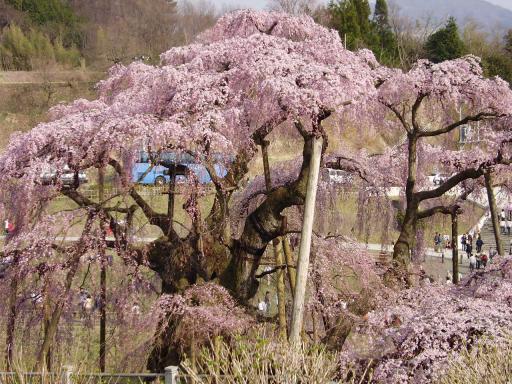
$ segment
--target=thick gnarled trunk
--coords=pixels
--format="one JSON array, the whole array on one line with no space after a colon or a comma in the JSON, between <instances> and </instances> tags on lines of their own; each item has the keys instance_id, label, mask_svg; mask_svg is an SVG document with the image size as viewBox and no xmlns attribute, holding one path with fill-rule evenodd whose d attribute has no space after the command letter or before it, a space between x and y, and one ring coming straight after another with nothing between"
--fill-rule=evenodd
<instances>
[{"instance_id":1,"label":"thick gnarled trunk","mask_svg":"<svg viewBox=\"0 0 512 384\"><path fill-rule=\"evenodd\" d=\"M200 257L201 253L197 236L193 234L184 239L170 238L164 236L151 244L148 254L148 260L152 269L159 274L163 282L163 293L178 293L197 282L199 277L204 281L215 281L230 291L240 304L245 305L257 292L259 284L255 276L264 252L270 242L284 233L285 220L281 214L284 209L304 202L312 150L313 136L304 137L303 164L296 182L272 190L261 204L246 218L240 238L227 241L222 230L204 235L203 241L207 244L202 249L209 254ZM162 333L158 334L148 362L148 368L153 371L162 371L165 366L179 363L180 354L172 338L177 325L176 319L172 319ZM220 207L215 202L213 207Z\"/></svg>"},{"instance_id":2,"label":"thick gnarled trunk","mask_svg":"<svg viewBox=\"0 0 512 384\"><path fill-rule=\"evenodd\" d=\"M393 259L395 267L404 269L405 270L409 264L411 259L411 254L414 245L416 234L418 208L418 204L411 200L407 205L406 211L399 237L394 246L393 255Z\"/></svg>"}]
</instances>

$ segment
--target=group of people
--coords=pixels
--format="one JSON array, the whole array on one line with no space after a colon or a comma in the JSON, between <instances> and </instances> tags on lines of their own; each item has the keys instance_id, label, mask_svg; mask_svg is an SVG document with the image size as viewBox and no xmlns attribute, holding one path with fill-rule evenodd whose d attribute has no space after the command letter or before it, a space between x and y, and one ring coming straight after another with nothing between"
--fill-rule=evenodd
<instances>
[{"instance_id":1,"label":"group of people","mask_svg":"<svg viewBox=\"0 0 512 384\"><path fill-rule=\"evenodd\" d=\"M511 235L512 221L507 215L504 209L502 209L500 215L500 224L501 234L504 235Z\"/></svg>"},{"instance_id":2,"label":"group of people","mask_svg":"<svg viewBox=\"0 0 512 384\"><path fill-rule=\"evenodd\" d=\"M461 240L462 251L466 252L468 254L468 258L472 253L473 249L473 241L474 239L470 232L462 235ZM476 252L481 254L484 243L482 239L481 238L480 234L477 234L477 237L475 242L476 248Z\"/></svg>"},{"instance_id":3,"label":"group of people","mask_svg":"<svg viewBox=\"0 0 512 384\"><path fill-rule=\"evenodd\" d=\"M489 260L488 256L482 253L484 243L479 232L477 235L475 243L476 249L476 253L473 253L473 241L474 239L470 232L462 235L461 239L462 251L465 251L469 260L469 266L471 273L476 269L485 268Z\"/></svg>"},{"instance_id":4,"label":"group of people","mask_svg":"<svg viewBox=\"0 0 512 384\"><path fill-rule=\"evenodd\" d=\"M466 253L469 262L470 272L474 271L476 269L485 268L490 258L485 254L482 253L484 243L479 232L476 234L476 238L470 233L464 233L461 238L462 251ZM447 234L443 236L440 233L436 232L434 238L435 251L439 252L441 247L447 248L451 248L452 245ZM491 259L493 255L490 255Z\"/></svg>"},{"instance_id":5,"label":"group of people","mask_svg":"<svg viewBox=\"0 0 512 384\"><path fill-rule=\"evenodd\" d=\"M441 248L447 248L447 249L451 248L451 243L450 236L445 234L446 235L441 235L440 233L436 232L434 238L434 247L436 252L439 252Z\"/></svg>"}]
</instances>

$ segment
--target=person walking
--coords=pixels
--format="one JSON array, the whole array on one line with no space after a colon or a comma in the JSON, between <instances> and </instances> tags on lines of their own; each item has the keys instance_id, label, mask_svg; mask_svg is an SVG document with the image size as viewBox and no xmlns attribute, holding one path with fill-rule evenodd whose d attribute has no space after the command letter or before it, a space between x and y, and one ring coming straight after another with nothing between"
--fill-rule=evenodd
<instances>
[{"instance_id":1,"label":"person walking","mask_svg":"<svg viewBox=\"0 0 512 384\"><path fill-rule=\"evenodd\" d=\"M467 239L466 234L463 234L461 238L462 251L465 252L466 248L466 243Z\"/></svg>"},{"instance_id":2,"label":"person walking","mask_svg":"<svg viewBox=\"0 0 512 384\"><path fill-rule=\"evenodd\" d=\"M264 300L266 307L266 312L267 316L270 316L271 308L271 304L270 293L268 290L265 295L265 299Z\"/></svg>"},{"instance_id":3,"label":"person walking","mask_svg":"<svg viewBox=\"0 0 512 384\"><path fill-rule=\"evenodd\" d=\"M481 266L481 256L480 254L476 254L476 269L478 269L479 270Z\"/></svg>"},{"instance_id":4,"label":"person walking","mask_svg":"<svg viewBox=\"0 0 512 384\"><path fill-rule=\"evenodd\" d=\"M482 248L484 244L483 240L481 238L479 234L477 241L476 242L476 249L477 253L481 253L482 252Z\"/></svg>"},{"instance_id":5,"label":"person walking","mask_svg":"<svg viewBox=\"0 0 512 384\"><path fill-rule=\"evenodd\" d=\"M500 221L500 224L501 234L504 235L506 234L506 222L504 218L503 217Z\"/></svg>"},{"instance_id":6,"label":"person walking","mask_svg":"<svg viewBox=\"0 0 512 384\"><path fill-rule=\"evenodd\" d=\"M469 268L470 266L470 272L473 272L476 266L476 258L475 256L471 254L469 258L469 264L470 262Z\"/></svg>"},{"instance_id":7,"label":"person walking","mask_svg":"<svg viewBox=\"0 0 512 384\"><path fill-rule=\"evenodd\" d=\"M485 269L487 265L488 257L486 254L483 254L481 257L481 262L484 269Z\"/></svg>"},{"instance_id":8,"label":"person walking","mask_svg":"<svg viewBox=\"0 0 512 384\"><path fill-rule=\"evenodd\" d=\"M446 234L444 235L443 236L444 244L444 248L448 249L449 247L450 249L450 236Z\"/></svg>"},{"instance_id":9,"label":"person walking","mask_svg":"<svg viewBox=\"0 0 512 384\"><path fill-rule=\"evenodd\" d=\"M466 252L469 259L472 253L472 246L469 242L466 246Z\"/></svg>"}]
</instances>

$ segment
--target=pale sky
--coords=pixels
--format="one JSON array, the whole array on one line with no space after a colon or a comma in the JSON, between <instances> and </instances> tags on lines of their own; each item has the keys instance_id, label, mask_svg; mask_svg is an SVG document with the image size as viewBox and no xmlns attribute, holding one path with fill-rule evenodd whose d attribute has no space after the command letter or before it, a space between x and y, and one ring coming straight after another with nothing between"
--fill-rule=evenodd
<instances>
[{"instance_id":1,"label":"pale sky","mask_svg":"<svg viewBox=\"0 0 512 384\"><path fill-rule=\"evenodd\" d=\"M267 0L215 0L214 2L219 5L224 4L233 4L249 8L257 8L261 9L265 8L266 4L267 4ZM485 0L489 2L512 10L512 0ZM450 0L445 0L448 1Z\"/></svg>"}]
</instances>

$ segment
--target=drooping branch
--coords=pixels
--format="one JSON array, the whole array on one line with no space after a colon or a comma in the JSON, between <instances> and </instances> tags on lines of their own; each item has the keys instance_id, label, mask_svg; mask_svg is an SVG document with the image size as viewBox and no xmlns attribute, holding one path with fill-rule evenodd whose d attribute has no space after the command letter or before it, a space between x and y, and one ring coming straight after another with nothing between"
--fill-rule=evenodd
<instances>
[{"instance_id":1,"label":"drooping branch","mask_svg":"<svg viewBox=\"0 0 512 384\"><path fill-rule=\"evenodd\" d=\"M461 209L459 205L458 204L448 205L450 206L441 205L422 210L418 212L417 217L419 219L424 219L432 216L436 214L441 214L450 215L454 213L454 212L459 213L461 213Z\"/></svg>"},{"instance_id":2,"label":"drooping branch","mask_svg":"<svg viewBox=\"0 0 512 384\"><path fill-rule=\"evenodd\" d=\"M381 101L381 103L393 112L393 113L398 119L408 134L412 133L412 130L409 124L402 113L397 109L395 105Z\"/></svg>"},{"instance_id":3,"label":"drooping branch","mask_svg":"<svg viewBox=\"0 0 512 384\"><path fill-rule=\"evenodd\" d=\"M449 178L436 188L431 190L416 192L415 196L420 202L428 199L438 198L442 196L447 192L458 185L462 182L469 179L477 179L484 174L485 170L488 166L488 162L482 164L477 168L472 168L466 169L454 175Z\"/></svg>"},{"instance_id":4,"label":"drooping branch","mask_svg":"<svg viewBox=\"0 0 512 384\"><path fill-rule=\"evenodd\" d=\"M411 119L413 128L415 132L419 132L420 128L417 120L419 108L421 107L422 102L427 96L427 94L421 92L417 98L415 102L412 107L411 114Z\"/></svg>"},{"instance_id":5,"label":"drooping branch","mask_svg":"<svg viewBox=\"0 0 512 384\"><path fill-rule=\"evenodd\" d=\"M440 135L451 132L453 130L470 122L474 122L484 120L490 118L496 118L500 116L495 113L486 112L482 112L475 115L467 116L462 119L437 130L429 131L420 130L418 136L421 137L431 137Z\"/></svg>"},{"instance_id":6,"label":"drooping branch","mask_svg":"<svg viewBox=\"0 0 512 384\"><path fill-rule=\"evenodd\" d=\"M170 230L171 225L168 216L164 214L158 213L144 200L136 190L133 185L128 192L137 205L139 206L150 224L157 226L166 234L170 233L170 236L178 237L176 232ZM124 177L125 173L122 166L116 159L110 158L108 164L112 166L119 176Z\"/></svg>"}]
</instances>

